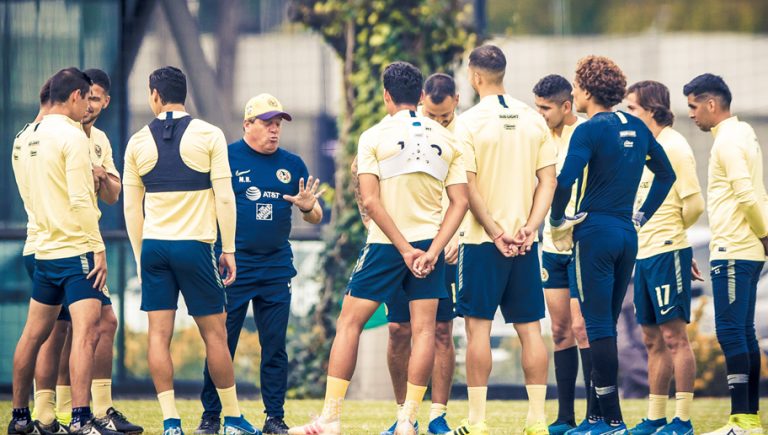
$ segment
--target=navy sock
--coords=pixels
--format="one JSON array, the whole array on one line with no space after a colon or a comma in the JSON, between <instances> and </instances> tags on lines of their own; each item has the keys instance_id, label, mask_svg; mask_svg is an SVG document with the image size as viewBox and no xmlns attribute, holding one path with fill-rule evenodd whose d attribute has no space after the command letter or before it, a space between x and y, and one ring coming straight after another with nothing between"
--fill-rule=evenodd
<instances>
[{"instance_id":1,"label":"navy sock","mask_svg":"<svg viewBox=\"0 0 768 435\"><path fill-rule=\"evenodd\" d=\"M566 422L575 425L574 401L575 395L575 383L578 373L578 348L574 346L566 349L554 352L555 374L558 396L558 414L557 421L562 422Z\"/></svg>"},{"instance_id":2,"label":"navy sock","mask_svg":"<svg viewBox=\"0 0 768 435\"><path fill-rule=\"evenodd\" d=\"M757 352L750 352L749 357L750 364L748 390L749 408L749 414L757 414L759 410L760 388L761 357L759 349Z\"/></svg>"},{"instance_id":3,"label":"navy sock","mask_svg":"<svg viewBox=\"0 0 768 435\"><path fill-rule=\"evenodd\" d=\"M72 411L71 427L76 429L82 427L92 419L92 415L90 407L75 407Z\"/></svg>"},{"instance_id":4,"label":"navy sock","mask_svg":"<svg viewBox=\"0 0 768 435\"><path fill-rule=\"evenodd\" d=\"M623 423L623 417L621 411L618 393L617 383L618 371L618 355L616 337L607 337L590 342L591 347L593 367L592 378L603 418L609 425L617 425Z\"/></svg>"},{"instance_id":5,"label":"navy sock","mask_svg":"<svg viewBox=\"0 0 768 435\"><path fill-rule=\"evenodd\" d=\"M591 348L584 348L579 350L581 356L582 370L584 381L587 404L585 418L595 421L602 418L602 414L599 407L599 403L595 392L591 374L592 370L592 357Z\"/></svg>"},{"instance_id":6,"label":"navy sock","mask_svg":"<svg viewBox=\"0 0 768 435\"><path fill-rule=\"evenodd\" d=\"M746 352L738 355L726 356L728 386L731 397L731 415L736 414L749 414L749 367L750 365L749 356Z\"/></svg>"},{"instance_id":7,"label":"navy sock","mask_svg":"<svg viewBox=\"0 0 768 435\"><path fill-rule=\"evenodd\" d=\"M31 415L28 406L23 408L13 408L12 413L12 419L17 421L21 423L25 421L30 423L31 419Z\"/></svg>"}]
</instances>

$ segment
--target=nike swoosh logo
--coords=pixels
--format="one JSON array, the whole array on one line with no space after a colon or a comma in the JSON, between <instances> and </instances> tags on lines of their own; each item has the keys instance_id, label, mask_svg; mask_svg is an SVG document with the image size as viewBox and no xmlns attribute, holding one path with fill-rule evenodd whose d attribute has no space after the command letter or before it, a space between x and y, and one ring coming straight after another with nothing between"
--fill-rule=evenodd
<instances>
[{"instance_id":1,"label":"nike swoosh logo","mask_svg":"<svg viewBox=\"0 0 768 435\"><path fill-rule=\"evenodd\" d=\"M245 171L237 171L235 172L235 176L239 176L237 177L250 173L251 171L252 170L247 170Z\"/></svg>"},{"instance_id":2,"label":"nike swoosh logo","mask_svg":"<svg viewBox=\"0 0 768 435\"><path fill-rule=\"evenodd\" d=\"M670 308L662 309L660 312L661 315L665 315L673 309L676 307L668 307Z\"/></svg>"}]
</instances>

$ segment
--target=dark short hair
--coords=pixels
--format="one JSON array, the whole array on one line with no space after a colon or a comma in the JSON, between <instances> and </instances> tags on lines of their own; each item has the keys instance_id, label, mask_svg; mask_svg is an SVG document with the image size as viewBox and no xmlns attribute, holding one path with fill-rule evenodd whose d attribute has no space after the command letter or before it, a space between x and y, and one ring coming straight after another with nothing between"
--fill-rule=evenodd
<instances>
[{"instance_id":1,"label":"dark short hair","mask_svg":"<svg viewBox=\"0 0 768 435\"><path fill-rule=\"evenodd\" d=\"M709 73L705 73L696 77L683 87L683 93L686 97L692 94L695 98L706 95L718 98L725 109L729 109L732 99L732 95L728 86L725 82L722 77Z\"/></svg>"},{"instance_id":2,"label":"dark short hair","mask_svg":"<svg viewBox=\"0 0 768 435\"><path fill-rule=\"evenodd\" d=\"M40 105L45 105L50 103L51 97L51 77L42 85L39 95Z\"/></svg>"},{"instance_id":3,"label":"dark short hair","mask_svg":"<svg viewBox=\"0 0 768 435\"><path fill-rule=\"evenodd\" d=\"M84 71L87 75L91 78L94 85L98 85L103 88L108 95L111 87L111 81L107 73L100 69L92 68Z\"/></svg>"},{"instance_id":4,"label":"dark short hair","mask_svg":"<svg viewBox=\"0 0 768 435\"><path fill-rule=\"evenodd\" d=\"M418 104L420 100L423 82L423 76L419 69L413 65L409 63L401 61L397 61L388 65L384 70L382 79L384 88L391 96L395 104L410 104L414 105Z\"/></svg>"},{"instance_id":5,"label":"dark short hair","mask_svg":"<svg viewBox=\"0 0 768 435\"><path fill-rule=\"evenodd\" d=\"M427 78L424 84L424 90L425 92L435 104L440 104L448 97L456 97L456 87L454 79L449 75L441 73L435 73Z\"/></svg>"},{"instance_id":6,"label":"dark short hair","mask_svg":"<svg viewBox=\"0 0 768 435\"><path fill-rule=\"evenodd\" d=\"M561 104L567 101L573 101L572 93L572 87L569 81L561 75L552 74L544 77L537 82L533 89L533 93L537 96Z\"/></svg>"},{"instance_id":7,"label":"dark short hair","mask_svg":"<svg viewBox=\"0 0 768 435\"><path fill-rule=\"evenodd\" d=\"M469 66L485 70L494 73L504 73L506 69L506 59L502 50L496 46L487 44L476 48L470 53L469 60Z\"/></svg>"},{"instance_id":8,"label":"dark short hair","mask_svg":"<svg viewBox=\"0 0 768 435\"><path fill-rule=\"evenodd\" d=\"M152 72L149 77L149 85L150 91L157 90L163 104L184 104L186 99L187 89L186 78L183 72L178 68L170 66L166 66L158 69Z\"/></svg>"},{"instance_id":9,"label":"dark short hair","mask_svg":"<svg viewBox=\"0 0 768 435\"><path fill-rule=\"evenodd\" d=\"M61 103L66 102L69 97L74 91L78 91L83 98L89 93L92 82L90 78L85 73L74 67L70 67L61 70L54 74L50 79L50 101L53 103Z\"/></svg>"},{"instance_id":10,"label":"dark short hair","mask_svg":"<svg viewBox=\"0 0 768 435\"><path fill-rule=\"evenodd\" d=\"M627 91L627 94L634 93L640 106L647 111L652 112L654 120L661 126L672 126L674 121L674 115L671 110L670 105L670 95L669 90L664 84L654 81L641 81L630 86Z\"/></svg>"},{"instance_id":11,"label":"dark short hair","mask_svg":"<svg viewBox=\"0 0 768 435\"><path fill-rule=\"evenodd\" d=\"M626 93L626 77L619 67L609 57L590 55L579 60L576 72L576 81L580 87L590 93L596 103L608 108L612 107L620 103L623 99Z\"/></svg>"}]
</instances>

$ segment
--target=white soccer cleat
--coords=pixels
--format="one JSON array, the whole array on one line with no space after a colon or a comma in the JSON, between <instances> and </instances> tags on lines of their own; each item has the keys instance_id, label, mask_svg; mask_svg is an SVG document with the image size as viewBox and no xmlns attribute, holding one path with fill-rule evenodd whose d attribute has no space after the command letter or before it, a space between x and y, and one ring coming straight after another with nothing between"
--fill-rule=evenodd
<instances>
[{"instance_id":1,"label":"white soccer cleat","mask_svg":"<svg viewBox=\"0 0 768 435\"><path fill-rule=\"evenodd\" d=\"M341 435L341 427L340 420L326 421L321 417L317 417L311 422L302 426L291 427L288 432L289 435Z\"/></svg>"},{"instance_id":2,"label":"white soccer cleat","mask_svg":"<svg viewBox=\"0 0 768 435\"><path fill-rule=\"evenodd\" d=\"M407 419L402 419L398 421L394 431L394 435L418 435L418 434L413 424Z\"/></svg>"}]
</instances>

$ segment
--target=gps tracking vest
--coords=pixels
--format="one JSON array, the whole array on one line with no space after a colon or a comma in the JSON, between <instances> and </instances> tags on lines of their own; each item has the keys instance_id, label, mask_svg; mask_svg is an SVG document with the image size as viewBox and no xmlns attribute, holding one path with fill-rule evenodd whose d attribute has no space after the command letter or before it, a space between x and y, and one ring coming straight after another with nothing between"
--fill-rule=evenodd
<instances>
[{"instance_id":1,"label":"gps tracking vest","mask_svg":"<svg viewBox=\"0 0 768 435\"><path fill-rule=\"evenodd\" d=\"M157 148L157 161L154 167L146 174L141 177L147 193L166 192L197 191L211 189L210 173L196 171L185 164L182 159L180 151L180 143L183 136L192 119L189 115L173 119L173 112L166 112L166 118L162 120L157 118L150 122L149 127Z\"/></svg>"},{"instance_id":2,"label":"gps tracking vest","mask_svg":"<svg viewBox=\"0 0 768 435\"><path fill-rule=\"evenodd\" d=\"M448 164L441 156L443 149L438 145L429 145L425 127L413 111L409 111L411 118L407 124L408 140L399 142L401 149L398 154L379 162L380 179L382 180L401 175L420 172L425 173L441 181L445 180L449 168Z\"/></svg>"}]
</instances>

